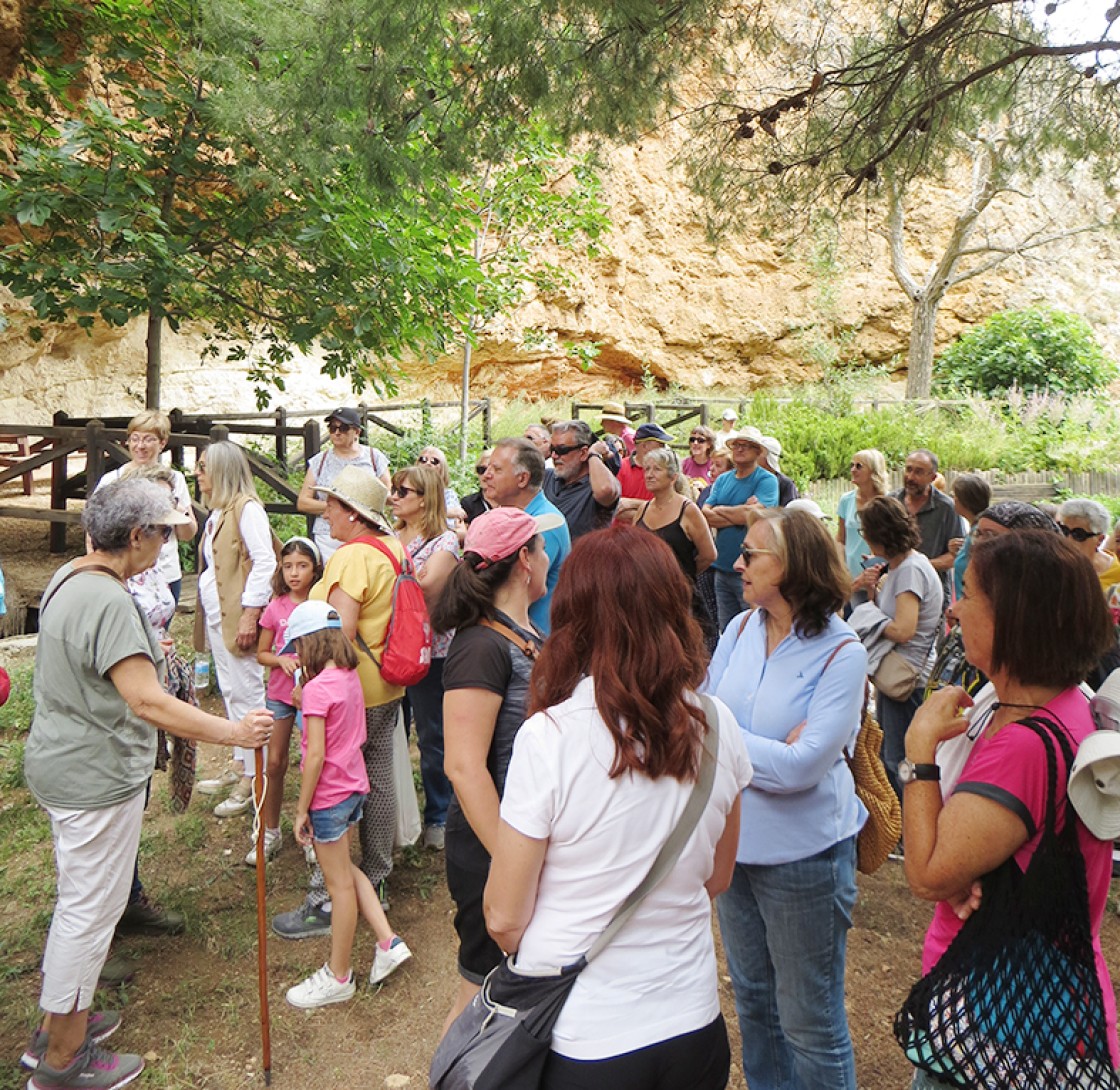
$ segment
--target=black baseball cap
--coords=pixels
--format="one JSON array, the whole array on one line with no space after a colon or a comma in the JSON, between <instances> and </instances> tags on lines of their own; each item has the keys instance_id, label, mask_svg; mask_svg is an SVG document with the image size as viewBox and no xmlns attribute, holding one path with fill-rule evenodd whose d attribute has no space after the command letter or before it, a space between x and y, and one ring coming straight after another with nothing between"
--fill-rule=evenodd
<instances>
[{"instance_id":1,"label":"black baseball cap","mask_svg":"<svg viewBox=\"0 0 1120 1090\"><path fill-rule=\"evenodd\" d=\"M346 425L351 428L361 428L361 419L357 410L349 407L340 407L333 411L324 419L327 424L332 420L336 420Z\"/></svg>"}]
</instances>

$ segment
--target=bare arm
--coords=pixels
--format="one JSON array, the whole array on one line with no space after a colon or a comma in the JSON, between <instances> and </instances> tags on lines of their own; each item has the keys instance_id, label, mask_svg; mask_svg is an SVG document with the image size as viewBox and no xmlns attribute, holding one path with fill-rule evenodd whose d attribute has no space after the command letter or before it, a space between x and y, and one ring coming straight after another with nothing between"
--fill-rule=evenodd
<instances>
[{"instance_id":1,"label":"bare arm","mask_svg":"<svg viewBox=\"0 0 1120 1090\"><path fill-rule=\"evenodd\" d=\"M899 595L896 600L894 619L883 628L883 634L890 640L896 643L905 643L915 636L919 617L920 600L917 595L908 591Z\"/></svg>"},{"instance_id":2,"label":"bare arm","mask_svg":"<svg viewBox=\"0 0 1120 1090\"><path fill-rule=\"evenodd\" d=\"M321 774L325 759L325 719L320 716L308 716L303 719L307 745L301 769L300 791L297 805L293 831L298 843L305 846L313 843L313 833L309 815L310 805Z\"/></svg>"},{"instance_id":3,"label":"bare arm","mask_svg":"<svg viewBox=\"0 0 1120 1090\"><path fill-rule=\"evenodd\" d=\"M612 473L603 460L607 452L606 445L601 442L592 445L587 461L592 495L596 502L605 507L613 507L621 495L621 487L616 476Z\"/></svg>"},{"instance_id":4,"label":"bare arm","mask_svg":"<svg viewBox=\"0 0 1120 1090\"><path fill-rule=\"evenodd\" d=\"M122 660L109 670L110 679L133 713L153 726L180 737L227 746L239 745L248 748L260 748L271 734L272 714L263 709L251 711L238 724L210 714L167 693L160 684L153 662L143 655L133 655Z\"/></svg>"},{"instance_id":5,"label":"bare arm","mask_svg":"<svg viewBox=\"0 0 1120 1090\"><path fill-rule=\"evenodd\" d=\"M712 900L730 887L734 871L739 840L741 805L741 794L735 800L726 820L725 827L716 846L712 874L704 885Z\"/></svg>"},{"instance_id":6,"label":"bare arm","mask_svg":"<svg viewBox=\"0 0 1120 1090\"><path fill-rule=\"evenodd\" d=\"M714 507L706 506L701 509L702 513L709 525L713 530L717 530L731 526L732 522L725 513L729 509L722 507Z\"/></svg>"},{"instance_id":7,"label":"bare arm","mask_svg":"<svg viewBox=\"0 0 1120 1090\"><path fill-rule=\"evenodd\" d=\"M338 613L340 618L342 631L350 641L354 641L357 636L357 627L360 608L360 603L337 585L329 591L327 601Z\"/></svg>"},{"instance_id":8,"label":"bare arm","mask_svg":"<svg viewBox=\"0 0 1120 1090\"><path fill-rule=\"evenodd\" d=\"M549 841L526 837L504 821L500 821L489 875L484 894L484 911L489 933L502 950L508 953L515 952L532 917L537 895L540 875Z\"/></svg>"},{"instance_id":9,"label":"bare arm","mask_svg":"<svg viewBox=\"0 0 1120 1090\"><path fill-rule=\"evenodd\" d=\"M487 766L487 759L503 697L483 689L454 689L444 694L444 770L454 788L457 799L472 829L488 852L493 855L497 838L500 802L496 787Z\"/></svg>"},{"instance_id":10,"label":"bare arm","mask_svg":"<svg viewBox=\"0 0 1120 1090\"><path fill-rule=\"evenodd\" d=\"M700 510L694 503L688 502L685 507L683 523L686 534L696 548L696 572L700 573L708 569L716 558L716 549L712 533Z\"/></svg>"},{"instance_id":11,"label":"bare arm","mask_svg":"<svg viewBox=\"0 0 1120 1090\"><path fill-rule=\"evenodd\" d=\"M950 550L929 561L936 571L945 571L953 567L955 556L954 551Z\"/></svg>"},{"instance_id":12,"label":"bare arm","mask_svg":"<svg viewBox=\"0 0 1120 1090\"><path fill-rule=\"evenodd\" d=\"M452 572L459 562L454 554L441 548L431 555L417 575L417 580L423 592L429 610L439 598Z\"/></svg>"},{"instance_id":13,"label":"bare arm","mask_svg":"<svg viewBox=\"0 0 1120 1090\"><path fill-rule=\"evenodd\" d=\"M325 500L319 498L314 491L317 481L315 474L309 469L306 473L296 501L297 510L303 513L313 515L321 515L325 510L326 504ZM385 481L387 488L390 483Z\"/></svg>"}]
</instances>

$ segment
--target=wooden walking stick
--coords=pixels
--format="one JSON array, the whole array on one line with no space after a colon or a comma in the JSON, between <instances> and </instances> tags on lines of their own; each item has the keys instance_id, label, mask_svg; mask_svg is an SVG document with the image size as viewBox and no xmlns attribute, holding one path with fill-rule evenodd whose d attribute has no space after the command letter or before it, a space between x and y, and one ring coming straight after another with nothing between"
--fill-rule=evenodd
<instances>
[{"instance_id":1,"label":"wooden walking stick","mask_svg":"<svg viewBox=\"0 0 1120 1090\"><path fill-rule=\"evenodd\" d=\"M262 808L264 796L264 770L263 747L255 750L254 819L256 823L256 873L258 956L258 975L264 1083L268 1087L271 1083L270 1026L268 993L267 962L266 892L265 877L266 864L265 847L265 822L262 815Z\"/></svg>"}]
</instances>

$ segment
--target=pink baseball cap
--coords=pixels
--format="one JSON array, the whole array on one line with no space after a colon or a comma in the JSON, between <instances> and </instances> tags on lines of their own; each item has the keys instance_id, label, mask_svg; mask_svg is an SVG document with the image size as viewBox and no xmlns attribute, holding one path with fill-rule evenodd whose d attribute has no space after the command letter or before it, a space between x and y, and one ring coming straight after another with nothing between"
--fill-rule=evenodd
<instances>
[{"instance_id":1,"label":"pink baseball cap","mask_svg":"<svg viewBox=\"0 0 1120 1090\"><path fill-rule=\"evenodd\" d=\"M481 557L483 562L476 565L478 571L513 555L539 533L558 528L566 523L563 516L553 512L546 512L534 517L518 507L496 507L475 518L468 526L464 542L464 552L474 552Z\"/></svg>"}]
</instances>

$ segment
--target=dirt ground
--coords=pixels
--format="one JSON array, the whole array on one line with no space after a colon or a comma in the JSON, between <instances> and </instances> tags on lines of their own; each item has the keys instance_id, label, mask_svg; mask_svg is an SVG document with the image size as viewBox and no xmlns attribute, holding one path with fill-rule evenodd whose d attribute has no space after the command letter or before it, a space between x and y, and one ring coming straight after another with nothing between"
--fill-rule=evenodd
<instances>
[{"instance_id":1,"label":"dirt ground","mask_svg":"<svg viewBox=\"0 0 1120 1090\"><path fill-rule=\"evenodd\" d=\"M157 775L141 844L142 874L153 898L187 914L187 932L173 938L128 938L116 947L139 958L136 979L117 993L99 993L98 1006L123 1008L126 1020L112 1045L146 1055L149 1069L138 1086L231 1090L262 1085L253 872L242 864L251 826L248 818L214 819L205 797L196 795L184 816L169 813L164 777ZM399 853L390 883L391 921L413 949L415 958L377 990L362 986L354 1002L314 1012L299 1012L284 1003L284 990L324 962L328 940L283 941L270 933L267 944L272 1086L305 1090L349 1090L356 1086L426 1087L426 1070L456 985L453 913L438 854L411 848ZM860 894L849 942L847 998L860 1087L866 1090L899 1090L908 1085L908 1067L891 1034L892 1016L920 971L920 943L931 909L908 894L900 866L889 862L876 876L860 876ZM0 901L0 1048L0 1090L22 1087L27 1076L15 1063L35 1018L39 962L53 895L49 833L24 788L5 786L0 809L0 838L26 837L5 865L7 897ZM40 588L60 559L47 555L45 524L1 519L0 558L11 585ZM306 869L302 854L290 837L290 814L296 783L288 778L284 849L268 870L267 915L295 907L304 893ZM1111 907L1104 925L1104 951L1111 966L1120 970L1120 922ZM364 980L372 957L372 935L360 928L354 968ZM729 982L721 964L721 1000L737 1053L738 1039ZM201 747L200 776L221 767L225 754L215 747ZM739 1090L746 1086L736 1062L730 1085Z\"/></svg>"}]
</instances>

